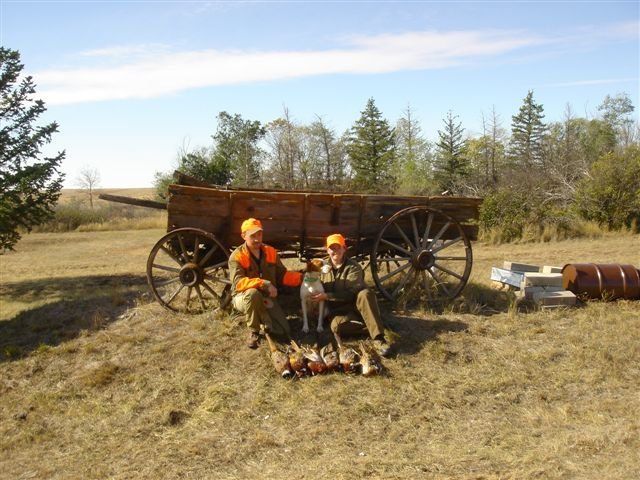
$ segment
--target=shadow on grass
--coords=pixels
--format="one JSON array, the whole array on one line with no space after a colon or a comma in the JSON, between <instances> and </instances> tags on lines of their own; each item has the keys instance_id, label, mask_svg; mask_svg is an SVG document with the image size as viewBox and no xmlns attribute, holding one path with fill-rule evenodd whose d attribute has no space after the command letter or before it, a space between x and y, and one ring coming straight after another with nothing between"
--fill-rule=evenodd
<instances>
[{"instance_id":1,"label":"shadow on grass","mask_svg":"<svg viewBox=\"0 0 640 480\"><path fill-rule=\"evenodd\" d=\"M43 345L54 346L76 337L84 330L97 330L114 321L133 305L142 292L146 291L146 276L116 275L114 276L92 276L53 278L4 284L0 286L0 295L13 301L24 303L44 302L49 298L58 298L54 302L22 311L12 318L0 322L0 362L11 360L24 356Z\"/></svg>"},{"instance_id":2,"label":"shadow on grass","mask_svg":"<svg viewBox=\"0 0 640 480\"><path fill-rule=\"evenodd\" d=\"M458 332L467 330L468 324L460 321L444 319L430 320L420 317L396 314L388 314L387 319L386 326L400 337L394 340L393 351L394 355L399 354L414 354L421 350L426 342L435 340L441 333L450 332Z\"/></svg>"}]
</instances>

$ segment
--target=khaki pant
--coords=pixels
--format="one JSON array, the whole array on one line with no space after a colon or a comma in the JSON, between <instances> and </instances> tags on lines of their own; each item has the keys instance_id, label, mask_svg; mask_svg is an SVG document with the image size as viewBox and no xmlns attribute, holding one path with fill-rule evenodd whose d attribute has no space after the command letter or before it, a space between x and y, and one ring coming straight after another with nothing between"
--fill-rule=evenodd
<instances>
[{"instance_id":1,"label":"khaki pant","mask_svg":"<svg viewBox=\"0 0 640 480\"><path fill-rule=\"evenodd\" d=\"M278 336L287 337L291 337L291 330L288 322L282 309L275 299L262 294L259 290L252 288L234 295L232 300L234 308L246 316L248 328L255 332L259 332L261 324L265 326L265 330ZM265 299L269 299L272 306L268 308L265 304Z\"/></svg>"},{"instance_id":2,"label":"khaki pant","mask_svg":"<svg viewBox=\"0 0 640 480\"><path fill-rule=\"evenodd\" d=\"M356 309L343 313L336 314L331 321L331 330L339 335L353 335L362 334L368 332L371 338L374 339L384 333L381 317L375 294L371 289L364 289L358 293L355 304Z\"/></svg>"}]
</instances>

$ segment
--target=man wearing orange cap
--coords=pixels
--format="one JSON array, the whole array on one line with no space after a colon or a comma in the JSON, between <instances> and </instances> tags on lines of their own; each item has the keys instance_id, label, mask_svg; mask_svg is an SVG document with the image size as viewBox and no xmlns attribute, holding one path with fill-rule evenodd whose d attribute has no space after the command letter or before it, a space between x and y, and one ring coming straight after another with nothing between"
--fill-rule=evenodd
<instances>
[{"instance_id":1,"label":"man wearing orange cap","mask_svg":"<svg viewBox=\"0 0 640 480\"><path fill-rule=\"evenodd\" d=\"M259 332L262 324L267 332L289 338L291 332L289 324L282 309L276 300L278 293L278 286L290 286L295 287L301 284L302 276L300 272L288 271L280 259L276 249L263 243L263 228L260 221L250 217L241 224L241 235L245 242L232 253L229 259L229 267L232 284L233 306L240 312L245 314L249 331L249 339L247 345L251 348L257 348L259 340Z\"/></svg>"},{"instance_id":2,"label":"man wearing orange cap","mask_svg":"<svg viewBox=\"0 0 640 480\"><path fill-rule=\"evenodd\" d=\"M332 268L328 273L321 276L325 293L320 293L313 296L311 300L328 302L330 315L332 315L331 330L341 335L355 334L368 332L380 354L384 356L388 355L390 347L385 338L381 316L376 297L374 292L366 287L363 269L357 262L347 257L346 240L341 234L337 233L326 237L326 249L329 256L328 260Z\"/></svg>"}]
</instances>

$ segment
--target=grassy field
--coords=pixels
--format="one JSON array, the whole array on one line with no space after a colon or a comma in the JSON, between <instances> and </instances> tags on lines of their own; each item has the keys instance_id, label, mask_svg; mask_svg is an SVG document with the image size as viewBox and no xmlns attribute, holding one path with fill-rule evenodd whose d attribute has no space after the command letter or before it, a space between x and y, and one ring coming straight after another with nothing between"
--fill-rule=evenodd
<instances>
[{"instance_id":1,"label":"grassy field","mask_svg":"<svg viewBox=\"0 0 640 480\"><path fill-rule=\"evenodd\" d=\"M0 478L312 478L600 478L640 479L640 302L590 302L576 309L523 312L514 307L509 293L490 289L489 269L505 260L561 265L566 262L615 262L640 264L640 236L611 235L600 239L524 245L474 245L474 270L463 300L443 312L385 310L386 324L394 333L396 356L385 361L386 375L368 379L337 374L294 381L281 380L272 370L265 347L253 352L244 347L245 329L229 318L204 314L190 317L168 313L150 300L144 275L146 257L163 230L26 235L15 251L0 257Z\"/></svg>"}]
</instances>

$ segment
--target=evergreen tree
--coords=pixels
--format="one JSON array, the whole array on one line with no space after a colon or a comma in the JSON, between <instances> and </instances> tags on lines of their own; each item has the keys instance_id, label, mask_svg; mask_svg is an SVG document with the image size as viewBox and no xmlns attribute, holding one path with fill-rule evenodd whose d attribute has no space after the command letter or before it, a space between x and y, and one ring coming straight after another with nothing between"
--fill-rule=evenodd
<instances>
[{"instance_id":1,"label":"evergreen tree","mask_svg":"<svg viewBox=\"0 0 640 480\"><path fill-rule=\"evenodd\" d=\"M373 193L392 192L395 188L396 179L393 170L395 159L395 152L394 131L375 105L374 99L370 98L360 116L351 129L347 146L347 151L352 169L354 174L353 183L354 188L358 191Z\"/></svg>"},{"instance_id":2,"label":"evergreen tree","mask_svg":"<svg viewBox=\"0 0 640 480\"><path fill-rule=\"evenodd\" d=\"M51 137L58 129L58 124L54 122L43 126L36 126L35 122L46 109L43 100L34 100L35 88L32 77L28 76L17 82L23 68L18 51L0 47L0 117L2 121L0 125L0 252L12 248L20 238L20 229L30 230L53 216L53 209L60 193L64 176L58 170L65 155L64 151L52 157L42 157L41 152L42 147L51 142Z\"/></svg>"},{"instance_id":3,"label":"evergreen tree","mask_svg":"<svg viewBox=\"0 0 640 480\"><path fill-rule=\"evenodd\" d=\"M265 135L265 128L257 121L244 120L240 114L231 115L225 111L218 113L218 123L216 132L213 136L215 147L211 160L213 165L221 170L228 169L231 181L236 186L254 186L260 184L260 166L259 162L262 151L258 145Z\"/></svg>"},{"instance_id":4,"label":"evergreen tree","mask_svg":"<svg viewBox=\"0 0 640 480\"><path fill-rule=\"evenodd\" d=\"M527 168L543 166L544 161L543 148L543 143L546 130L546 126L542 121L544 117L543 106L535 102L533 98L533 91L529 91L523 102L518 114L512 117L512 130L510 150L510 156L514 164Z\"/></svg>"},{"instance_id":5,"label":"evergreen tree","mask_svg":"<svg viewBox=\"0 0 640 480\"><path fill-rule=\"evenodd\" d=\"M460 181L467 175L468 169L467 161L464 155L465 145L466 143L463 138L464 131L461 122L456 123L457 116L454 116L450 110L443 122L445 126L444 130L438 130L439 141L436 144L435 175L441 190L453 193L458 193L460 186Z\"/></svg>"}]
</instances>

